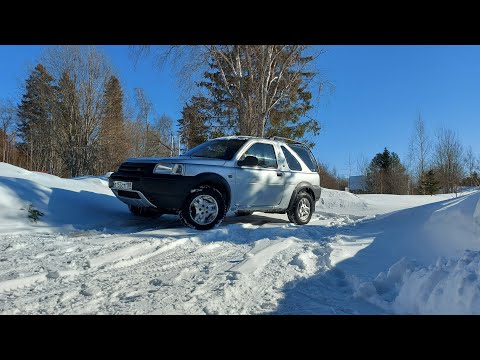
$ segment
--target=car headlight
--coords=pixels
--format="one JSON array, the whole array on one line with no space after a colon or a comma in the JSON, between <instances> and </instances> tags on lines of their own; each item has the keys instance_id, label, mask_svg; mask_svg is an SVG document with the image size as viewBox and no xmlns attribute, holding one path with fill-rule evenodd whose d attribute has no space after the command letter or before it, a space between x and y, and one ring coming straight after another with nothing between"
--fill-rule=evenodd
<instances>
[{"instance_id":1,"label":"car headlight","mask_svg":"<svg viewBox=\"0 0 480 360\"><path fill-rule=\"evenodd\" d=\"M181 164L180 164L159 163L155 166L155 167L153 171L154 174L161 174L180 175L184 175L185 165Z\"/></svg>"}]
</instances>

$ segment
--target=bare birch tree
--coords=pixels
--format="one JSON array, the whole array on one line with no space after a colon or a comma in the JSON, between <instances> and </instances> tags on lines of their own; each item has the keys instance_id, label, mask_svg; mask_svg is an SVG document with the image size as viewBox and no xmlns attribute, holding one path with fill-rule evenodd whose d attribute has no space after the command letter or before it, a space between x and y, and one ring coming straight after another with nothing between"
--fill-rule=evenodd
<instances>
[{"instance_id":1,"label":"bare birch tree","mask_svg":"<svg viewBox=\"0 0 480 360\"><path fill-rule=\"evenodd\" d=\"M306 81L303 86L307 87L315 76L303 76L308 73L307 67L312 59L304 56L306 46L296 45L211 45L208 50L219 73L219 83L223 85L223 89L227 92L237 109L238 120L240 133L250 135L264 136L267 122L273 109L280 103L289 99L293 91L297 91L299 82Z\"/></svg>"},{"instance_id":2,"label":"bare birch tree","mask_svg":"<svg viewBox=\"0 0 480 360\"><path fill-rule=\"evenodd\" d=\"M479 185L475 183L476 178L474 174L478 169L479 165L479 163L476 156L475 155L471 146L469 146L465 153L465 155L464 159L466 170L469 178L470 184L468 185L473 186L477 186Z\"/></svg>"},{"instance_id":3,"label":"bare birch tree","mask_svg":"<svg viewBox=\"0 0 480 360\"><path fill-rule=\"evenodd\" d=\"M445 193L457 192L457 188L461 181L463 174L463 148L456 133L449 129L440 129L437 133L437 139L434 156L434 163L439 182Z\"/></svg>"},{"instance_id":4,"label":"bare birch tree","mask_svg":"<svg viewBox=\"0 0 480 360\"><path fill-rule=\"evenodd\" d=\"M65 78L71 84L64 89L67 93L61 95L64 111L57 121L58 128L54 128L52 132L69 133L68 145L59 140L57 148L59 152L70 151L69 161L66 163L68 175L73 176L96 173L96 162L99 156L98 145L100 130L103 119L104 91L111 74L110 66L104 54L95 47L91 46L56 46L48 48L43 57L43 61L51 74L57 79Z\"/></svg>"},{"instance_id":5,"label":"bare birch tree","mask_svg":"<svg viewBox=\"0 0 480 360\"><path fill-rule=\"evenodd\" d=\"M357 171L360 175L367 176L368 170L370 163L370 162L366 156L362 153L363 154L358 155L357 160L356 158Z\"/></svg>"},{"instance_id":6,"label":"bare birch tree","mask_svg":"<svg viewBox=\"0 0 480 360\"><path fill-rule=\"evenodd\" d=\"M154 156L162 157L166 157L171 156L177 153L178 151L177 141L175 141L174 136L174 128L173 119L167 115L163 114L155 119L151 127L150 138L151 150Z\"/></svg>"},{"instance_id":7,"label":"bare birch tree","mask_svg":"<svg viewBox=\"0 0 480 360\"><path fill-rule=\"evenodd\" d=\"M125 121L124 125L125 133L127 137L126 141L127 149L127 157L140 157L144 156L143 147L143 128L141 120L137 119L137 110L135 109L134 102L129 98L128 93L125 93L123 103Z\"/></svg>"},{"instance_id":8,"label":"bare birch tree","mask_svg":"<svg viewBox=\"0 0 480 360\"><path fill-rule=\"evenodd\" d=\"M139 120L139 123L143 125L144 134L143 135L143 156L152 156L151 149L149 138L149 117L153 110L153 105L151 101L142 88L135 88L135 100L138 111L137 120Z\"/></svg>"},{"instance_id":9,"label":"bare birch tree","mask_svg":"<svg viewBox=\"0 0 480 360\"><path fill-rule=\"evenodd\" d=\"M414 132L410 140L409 147L409 154L408 156L415 184L421 190L424 195L425 191L421 185L423 176L426 171L428 164L428 157L430 152L431 146L424 122L420 113L414 124Z\"/></svg>"}]
</instances>

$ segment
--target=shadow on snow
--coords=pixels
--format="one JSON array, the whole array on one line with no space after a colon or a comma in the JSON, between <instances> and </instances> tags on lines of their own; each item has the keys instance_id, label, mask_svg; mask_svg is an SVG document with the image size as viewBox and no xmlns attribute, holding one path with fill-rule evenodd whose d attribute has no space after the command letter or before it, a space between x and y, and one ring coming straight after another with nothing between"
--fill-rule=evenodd
<instances>
[{"instance_id":1,"label":"shadow on snow","mask_svg":"<svg viewBox=\"0 0 480 360\"><path fill-rule=\"evenodd\" d=\"M350 241L354 243L356 239L372 239L371 244L359 251L355 255L340 262L327 271L305 279L297 280L285 285L284 296L274 314L382 314L383 310L362 300L353 298L353 291L347 277L352 275L361 281L373 280L378 273L385 271L404 256L414 259L421 264L428 264L435 260L447 246L454 248L456 239L444 233L443 240L439 232L432 234L430 228L425 226L430 220L436 216L435 212L442 211L455 204L463 205L454 209L467 217L472 215L480 197L480 193L474 193L450 200L433 203L402 210L379 216L375 219L365 221L351 225L336 227L334 231L336 238L343 237L345 242ZM319 234L324 230L318 229ZM319 227L312 224L312 228Z\"/></svg>"}]
</instances>

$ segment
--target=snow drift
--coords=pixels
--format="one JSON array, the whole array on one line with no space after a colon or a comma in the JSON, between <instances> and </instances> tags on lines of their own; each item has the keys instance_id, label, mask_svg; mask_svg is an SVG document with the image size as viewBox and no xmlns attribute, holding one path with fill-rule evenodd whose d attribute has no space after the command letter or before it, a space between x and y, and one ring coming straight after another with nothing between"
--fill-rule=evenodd
<instances>
[{"instance_id":1,"label":"snow drift","mask_svg":"<svg viewBox=\"0 0 480 360\"><path fill-rule=\"evenodd\" d=\"M380 273L374 281L360 284L354 295L364 299L390 312L401 314L480 314L480 251L466 251L460 259L450 259L440 258L434 265L426 266L418 266L414 262L404 258L392 266L387 273Z\"/></svg>"},{"instance_id":2,"label":"snow drift","mask_svg":"<svg viewBox=\"0 0 480 360\"><path fill-rule=\"evenodd\" d=\"M421 267L411 271L406 271L403 276L398 295L392 304L392 308L395 313L404 314L480 314L480 251L466 251L464 255L458 260L453 259L449 260L441 259L434 265L425 268Z\"/></svg>"},{"instance_id":3,"label":"snow drift","mask_svg":"<svg viewBox=\"0 0 480 360\"><path fill-rule=\"evenodd\" d=\"M0 163L0 233L9 233L31 231L50 231L64 229L98 229L115 224L129 215L128 210L122 203L118 201L108 187L106 177L85 177L73 179L65 179L43 173L28 171L6 163ZM44 214L35 225L28 217L28 209L30 205Z\"/></svg>"},{"instance_id":4,"label":"snow drift","mask_svg":"<svg viewBox=\"0 0 480 360\"><path fill-rule=\"evenodd\" d=\"M316 207L318 211L324 211L333 212L337 214L350 214L354 212L362 212L368 207L367 203L358 196L354 194L347 192L328 189L322 188L321 198Z\"/></svg>"},{"instance_id":5,"label":"snow drift","mask_svg":"<svg viewBox=\"0 0 480 360\"><path fill-rule=\"evenodd\" d=\"M434 208L425 208L426 220L410 233L409 256L403 258L389 267L388 271L379 273L373 281L361 282L354 276L352 282L356 290L353 296L362 298L390 312L402 314L480 314L480 199L478 192L439 204ZM392 253L402 256L402 244L390 243ZM421 208L417 208L417 216L424 217L419 212ZM398 238L394 241L404 241L408 240Z\"/></svg>"}]
</instances>

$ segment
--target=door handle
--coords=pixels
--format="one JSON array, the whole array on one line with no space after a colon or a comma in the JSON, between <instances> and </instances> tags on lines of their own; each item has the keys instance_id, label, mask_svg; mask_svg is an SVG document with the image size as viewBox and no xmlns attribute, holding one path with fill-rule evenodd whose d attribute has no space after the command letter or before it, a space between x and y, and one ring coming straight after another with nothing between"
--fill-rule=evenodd
<instances>
[{"instance_id":1,"label":"door handle","mask_svg":"<svg viewBox=\"0 0 480 360\"><path fill-rule=\"evenodd\" d=\"M281 172L277 172L277 176L281 177L282 175L283 177L283 173Z\"/></svg>"}]
</instances>

